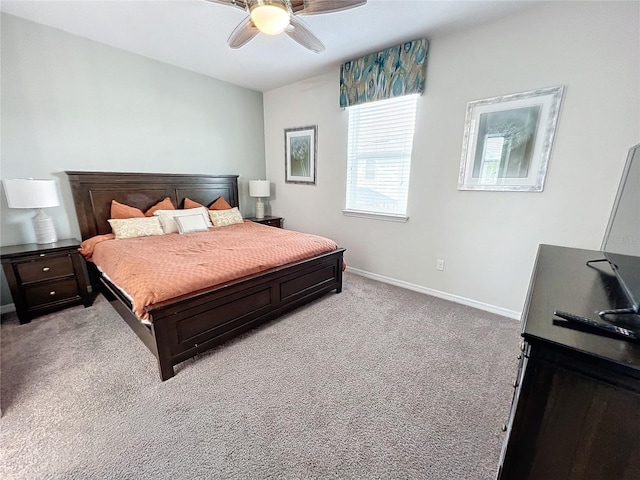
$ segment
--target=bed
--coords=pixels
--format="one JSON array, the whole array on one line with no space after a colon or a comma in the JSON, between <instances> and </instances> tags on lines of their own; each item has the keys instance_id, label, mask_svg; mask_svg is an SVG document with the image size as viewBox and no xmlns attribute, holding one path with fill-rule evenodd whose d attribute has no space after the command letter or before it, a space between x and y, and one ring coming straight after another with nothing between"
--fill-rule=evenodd
<instances>
[{"instance_id":1,"label":"bed","mask_svg":"<svg viewBox=\"0 0 640 480\"><path fill-rule=\"evenodd\" d=\"M130 299L90 262L88 266L93 289L102 292L119 314L156 357L161 379L166 380L174 376L174 366L243 332L332 291L342 292L343 248L335 250L193 292L150 305L146 308L151 321L143 322L133 313ZM83 241L112 231L108 222L112 200L144 210L167 197L180 209L186 198L207 205L221 196L233 207L239 207L237 175L200 175L67 171Z\"/></svg>"}]
</instances>

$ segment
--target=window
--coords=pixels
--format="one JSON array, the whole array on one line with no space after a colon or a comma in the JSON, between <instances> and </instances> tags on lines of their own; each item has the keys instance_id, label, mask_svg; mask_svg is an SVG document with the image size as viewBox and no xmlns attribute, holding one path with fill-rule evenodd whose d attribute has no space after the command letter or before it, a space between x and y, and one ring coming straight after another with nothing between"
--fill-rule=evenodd
<instances>
[{"instance_id":1,"label":"window","mask_svg":"<svg viewBox=\"0 0 640 480\"><path fill-rule=\"evenodd\" d=\"M416 107L418 94L348 107L349 123L347 167L346 204L344 213L350 215L374 216L386 219L401 221L407 221L407 204L412 146L415 126Z\"/></svg>"}]
</instances>

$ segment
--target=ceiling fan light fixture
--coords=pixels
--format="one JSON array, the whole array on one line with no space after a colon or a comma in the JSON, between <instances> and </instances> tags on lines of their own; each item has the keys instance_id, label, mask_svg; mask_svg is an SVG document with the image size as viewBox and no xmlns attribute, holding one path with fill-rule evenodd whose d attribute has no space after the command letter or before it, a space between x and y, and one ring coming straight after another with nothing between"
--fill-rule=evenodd
<instances>
[{"instance_id":1,"label":"ceiling fan light fixture","mask_svg":"<svg viewBox=\"0 0 640 480\"><path fill-rule=\"evenodd\" d=\"M289 24L290 20L290 15L285 3L276 1L270 2L264 0L253 3L250 8L250 13L251 19L257 28L265 34L274 35L282 33Z\"/></svg>"}]
</instances>

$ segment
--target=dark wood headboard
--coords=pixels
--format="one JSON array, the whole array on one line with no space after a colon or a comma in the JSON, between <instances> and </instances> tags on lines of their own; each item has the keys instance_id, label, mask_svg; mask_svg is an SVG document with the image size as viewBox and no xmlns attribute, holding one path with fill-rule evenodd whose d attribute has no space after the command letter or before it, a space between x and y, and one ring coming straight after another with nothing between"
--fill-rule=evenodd
<instances>
[{"instance_id":1,"label":"dark wood headboard","mask_svg":"<svg viewBox=\"0 0 640 480\"><path fill-rule=\"evenodd\" d=\"M70 184L81 233L82 241L99 234L111 233L111 228L109 224L111 199L135 207L145 211L168 196L177 208L182 208L184 199L188 198L204 205L208 205L221 196L233 207L239 207L237 175L159 174L145 173L94 172L66 171Z\"/></svg>"}]
</instances>

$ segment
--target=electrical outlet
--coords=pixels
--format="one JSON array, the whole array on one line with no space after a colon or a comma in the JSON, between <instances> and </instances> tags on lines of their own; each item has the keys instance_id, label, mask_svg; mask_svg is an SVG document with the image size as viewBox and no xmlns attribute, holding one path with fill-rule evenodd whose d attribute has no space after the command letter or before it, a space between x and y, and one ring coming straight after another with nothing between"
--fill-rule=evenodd
<instances>
[{"instance_id":1,"label":"electrical outlet","mask_svg":"<svg viewBox=\"0 0 640 480\"><path fill-rule=\"evenodd\" d=\"M445 264L444 260L438 258L436 266L436 270L441 271L445 270L444 269L444 264Z\"/></svg>"}]
</instances>

